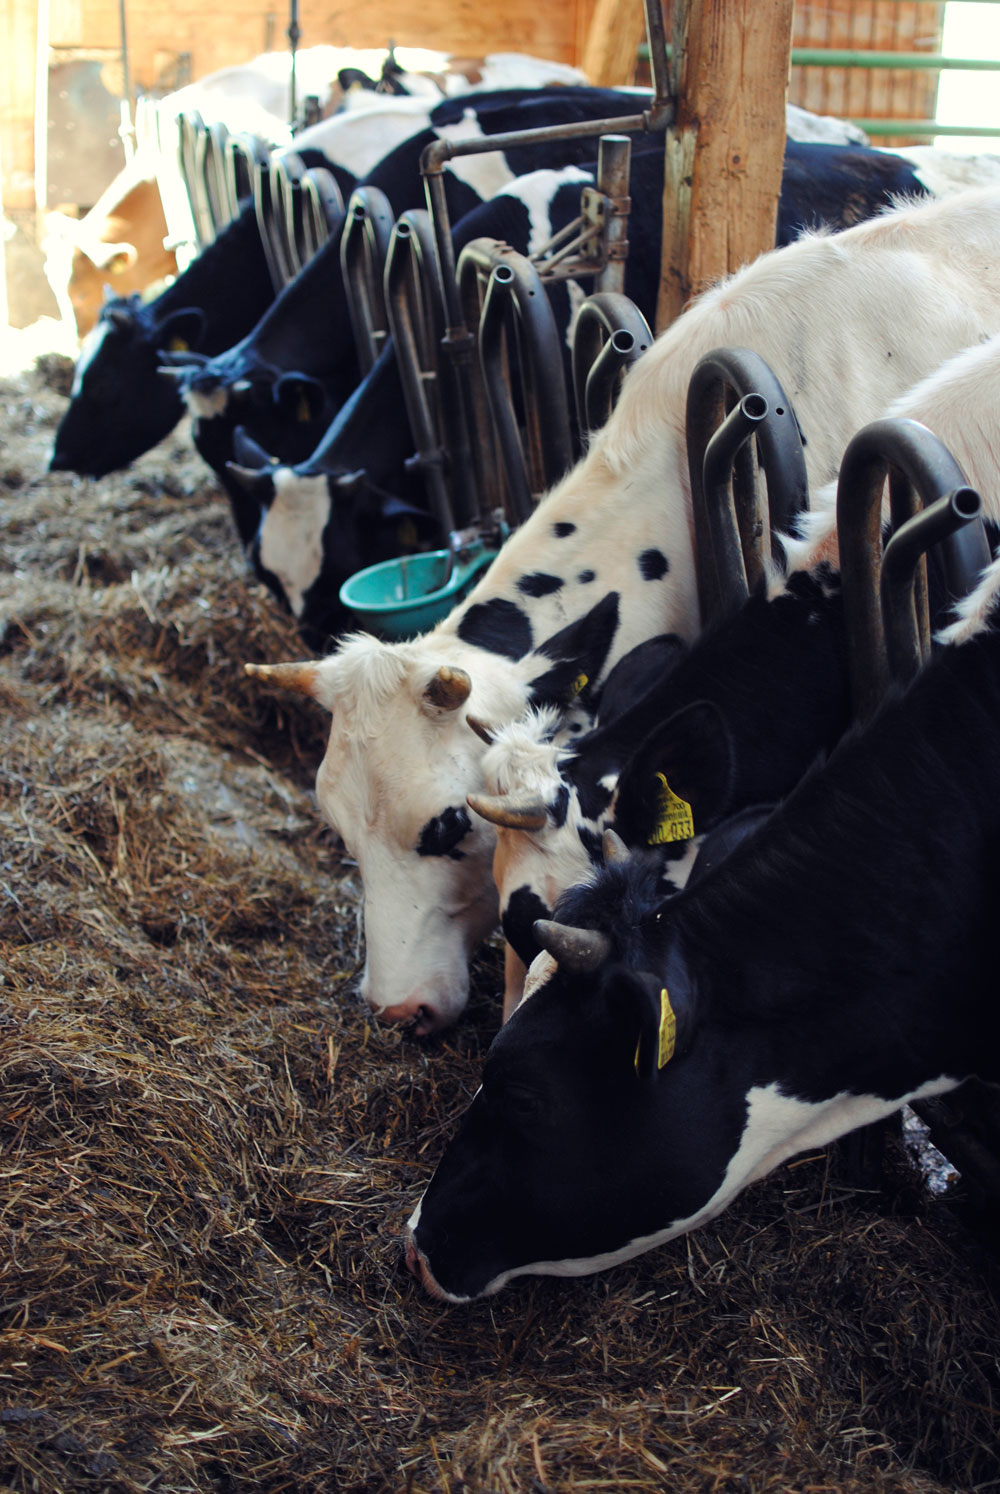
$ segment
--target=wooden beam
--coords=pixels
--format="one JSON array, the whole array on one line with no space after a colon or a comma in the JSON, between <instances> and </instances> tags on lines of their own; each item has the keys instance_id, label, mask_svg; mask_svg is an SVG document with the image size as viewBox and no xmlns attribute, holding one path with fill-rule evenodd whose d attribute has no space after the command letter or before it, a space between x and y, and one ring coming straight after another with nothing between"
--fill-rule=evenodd
<instances>
[{"instance_id":1,"label":"wooden beam","mask_svg":"<svg viewBox=\"0 0 1000 1494\"><path fill-rule=\"evenodd\" d=\"M635 78L639 45L646 40L645 8L642 0L597 0L580 65L590 82L597 86L616 87L631 84Z\"/></svg>"},{"instance_id":2,"label":"wooden beam","mask_svg":"<svg viewBox=\"0 0 1000 1494\"><path fill-rule=\"evenodd\" d=\"M674 11L673 57L677 91L677 120L667 136L662 269L657 312L657 332L670 325L692 296L774 245L785 138L785 106L790 59L793 0L677 0Z\"/></svg>"}]
</instances>

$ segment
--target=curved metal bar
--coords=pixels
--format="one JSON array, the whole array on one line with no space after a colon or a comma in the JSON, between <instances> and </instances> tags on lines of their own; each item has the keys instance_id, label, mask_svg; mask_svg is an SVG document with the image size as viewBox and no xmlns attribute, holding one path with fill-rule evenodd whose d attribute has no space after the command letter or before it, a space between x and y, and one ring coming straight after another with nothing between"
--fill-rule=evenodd
<instances>
[{"instance_id":1,"label":"curved metal bar","mask_svg":"<svg viewBox=\"0 0 1000 1494\"><path fill-rule=\"evenodd\" d=\"M395 215L385 192L371 187L358 187L352 193L348 203L340 250L340 258L354 340L363 377L371 370L385 344L389 331L384 285L386 263Z\"/></svg>"},{"instance_id":2,"label":"curved metal bar","mask_svg":"<svg viewBox=\"0 0 1000 1494\"><path fill-rule=\"evenodd\" d=\"M686 411L686 433L700 605L704 622L721 614L724 594L733 603L764 571L764 535L769 536L769 552L775 559L782 558L780 535L808 505L808 486L801 440L794 412L775 374L758 354L743 348L721 348L710 351L698 362L689 384ZM767 404L767 418L757 424L753 449L743 441L735 447L736 474L732 493L727 479L715 478L711 510L704 470L705 457L711 438L723 420L728 406L750 393L761 395ZM714 548L714 536L735 524L740 536L741 565L722 576ZM766 479L767 517L762 511L753 454L755 450ZM714 510L721 502L733 515L725 519ZM728 541L724 550L731 561L736 554Z\"/></svg>"},{"instance_id":3,"label":"curved metal bar","mask_svg":"<svg viewBox=\"0 0 1000 1494\"><path fill-rule=\"evenodd\" d=\"M454 529L454 514L445 474L445 458L442 440L442 403L439 384L438 350L443 330L443 301L430 217L424 210L411 210L401 215L392 232L387 249L384 280L385 305L404 392L404 400L416 451L415 464L421 470L428 492L429 507L446 535Z\"/></svg>"},{"instance_id":4,"label":"curved metal bar","mask_svg":"<svg viewBox=\"0 0 1000 1494\"><path fill-rule=\"evenodd\" d=\"M460 264L472 265L489 276L478 327L480 361L492 420L497 436L506 482L505 508L511 525L524 521L533 510L536 499L569 469L574 457L560 343L550 305L536 270L525 257L491 240L473 240L462 252ZM515 411L510 372L516 362L522 394L520 422Z\"/></svg>"},{"instance_id":5,"label":"curved metal bar","mask_svg":"<svg viewBox=\"0 0 1000 1494\"><path fill-rule=\"evenodd\" d=\"M181 173L189 201L199 247L204 247L211 242L214 235L211 216L206 195L203 165L207 136L207 128L199 111L193 110L178 115L178 156Z\"/></svg>"},{"instance_id":6,"label":"curved metal bar","mask_svg":"<svg viewBox=\"0 0 1000 1494\"><path fill-rule=\"evenodd\" d=\"M203 165L205 194L215 237L232 221L232 214L226 174L226 146L230 133L224 122L217 121L207 127L204 146Z\"/></svg>"},{"instance_id":7,"label":"curved metal bar","mask_svg":"<svg viewBox=\"0 0 1000 1494\"><path fill-rule=\"evenodd\" d=\"M939 498L967 488L961 468L941 441L919 422L906 419L883 419L866 426L853 437L845 452L838 481L837 518L845 614L855 712L862 721L871 716L885 693L895 666L912 672L914 656L918 666L927 649L929 637L925 591L919 578L900 587L898 579L905 567L895 559L886 590L893 654L891 661L883 624L882 581L882 494L888 476L890 519L894 531L913 518L917 500L926 509ZM963 590L973 583L978 567L968 562L979 546L975 536L963 544L947 525L944 540L946 574L957 579L964 577ZM901 548L904 558L913 545L912 530ZM960 503L972 508L971 500L964 495ZM970 512L966 525L976 516Z\"/></svg>"},{"instance_id":8,"label":"curved metal bar","mask_svg":"<svg viewBox=\"0 0 1000 1494\"><path fill-rule=\"evenodd\" d=\"M632 366L653 342L653 334L641 312L629 298L617 292L597 292L583 301L575 322L572 339L572 372L575 404L581 437L603 425L612 411L620 384L620 373Z\"/></svg>"},{"instance_id":9,"label":"curved metal bar","mask_svg":"<svg viewBox=\"0 0 1000 1494\"><path fill-rule=\"evenodd\" d=\"M277 232L275 243L276 251L282 266L283 278L287 284L299 273L307 257L304 253L302 201L300 181L305 168L301 158L293 152L287 151L275 157L272 163L272 191L275 202L274 222Z\"/></svg>"},{"instance_id":10,"label":"curved metal bar","mask_svg":"<svg viewBox=\"0 0 1000 1494\"><path fill-rule=\"evenodd\" d=\"M746 543L745 523L741 523L731 484L734 465L740 452L770 414L767 400L757 392L743 396L728 414L709 440L702 462L704 499L718 586L718 616L736 610L746 599L762 573L759 517L754 512L755 530L750 544ZM757 497L752 480L749 486L751 497Z\"/></svg>"},{"instance_id":11,"label":"curved metal bar","mask_svg":"<svg viewBox=\"0 0 1000 1494\"><path fill-rule=\"evenodd\" d=\"M255 153L252 163L253 199L256 218L262 246L275 293L280 293L285 283L284 256L280 251L281 229L275 221L276 207L276 184L272 176L272 167L269 155L265 153Z\"/></svg>"},{"instance_id":12,"label":"curved metal bar","mask_svg":"<svg viewBox=\"0 0 1000 1494\"><path fill-rule=\"evenodd\" d=\"M893 680L906 683L917 673L926 655L915 589L919 564L926 551L967 530L983 532L982 524L971 524L982 514L982 500L972 487L962 486L940 497L895 530L883 552L879 588L880 607L889 675Z\"/></svg>"},{"instance_id":13,"label":"curved metal bar","mask_svg":"<svg viewBox=\"0 0 1000 1494\"><path fill-rule=\"evenodd\" d=\"M330 171L322 167L311 167L304 172L301 183L305 232L310 258L339 230L344 221L345 211L342 195L336 179Z\"/></svg>"}]
</instances>

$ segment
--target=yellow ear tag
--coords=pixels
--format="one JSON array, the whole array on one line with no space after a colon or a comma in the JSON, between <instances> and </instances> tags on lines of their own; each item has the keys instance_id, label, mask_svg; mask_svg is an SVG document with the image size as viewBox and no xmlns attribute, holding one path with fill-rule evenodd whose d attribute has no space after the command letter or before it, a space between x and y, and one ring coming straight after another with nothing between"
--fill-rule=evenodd
<instances>
[{"instance_id":1,"label":"yellow ear tag","mask_svg":"<svg viewBox=\"0 0 1000 1494\"><path fill-rule=\"evenodd\" d=\"M300 398L296 410L296 420L301 423L309 421L311 417L309 402L304 394L300 394Z\"/></svg>"},{"instance_id":2,"label":"yellow ear tag","mask_svg":"<svg viewBox=\"0 0 1000 1494\"><path fill-rule=\"evenodd\" d=\"M570 694L571 698L577 698L589 682L589 678L586 674L581 672L574 680L570 687Z\"/></svg>"},{"instance_id":3,"label":"yellow ear tag","mask_svg":"<svg viewBox=\"0 0 1000 1494\"><path fill-rule=\"evenodd\" d=\"M648 839L648 845L659 845L692 839L694 835L693 813L690 804L682 799L671 790L664 775L658 772L655 776L659 783L657 825Z\"/></svg>"},{"instance_id":4,"label":"yellow ear tag","mask_svg":"<svg viewBox=\"0 0 1000 1494\"><path fill-rule=\"evenodd\" d=\"M658 1034L658 1057L657 1066L660 1071L674 1055L676 1044L676 1017L665 986L660 992L660 1018ZM639 1069L639 1043L637 1043L634 1063L637 1073Z\"/></svg>"},{"instance_id":5,"label":"yellow ear tag","mask_svg":"<svg viewBox=\"0 0 1000 1494\"><path fill-rule=\"evenodd\" d=\"M168 344L168 351L173 352L184 352L189 351L189 343L184 339L180 337L172 337Z\"/></svg>"}]
</instances>

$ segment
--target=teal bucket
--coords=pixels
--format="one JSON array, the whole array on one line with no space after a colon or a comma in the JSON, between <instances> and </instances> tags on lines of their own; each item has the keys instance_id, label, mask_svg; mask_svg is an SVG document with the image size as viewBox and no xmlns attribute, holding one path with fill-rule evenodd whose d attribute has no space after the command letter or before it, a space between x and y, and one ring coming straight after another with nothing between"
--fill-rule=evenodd
<instances>
[{"instance_id":1,"label":"teal bucket","mask_svg":"<svg viewBox=\"0 0 1000 1494\"><path fill-rule=\"evenodd\" d=\"M446 549L389 560L357 572L341 585L339 595L341 602L364 628L390 639L406 639L428 630L449 613L469 592L481 573L494 558L496 551L479 545L456 553Z\"/></svg>"}]
</instances>

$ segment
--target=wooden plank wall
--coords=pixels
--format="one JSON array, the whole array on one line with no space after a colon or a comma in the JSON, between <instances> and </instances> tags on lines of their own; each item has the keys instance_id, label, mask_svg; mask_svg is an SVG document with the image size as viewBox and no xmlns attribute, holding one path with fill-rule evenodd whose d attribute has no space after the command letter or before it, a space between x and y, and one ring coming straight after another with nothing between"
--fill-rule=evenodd
<instances>
[{"instance_id":1,"label":"wooden plank wall","mask_svg":"<svg viewBox=\"0 0 1000 1494\"><path fill-rule=\"evenodd\" d=\"M370 0L363 6L327 0L299 0L300 46L327 44L359 47L422 46L475 56L497 51L521 51L577 65L582 57L596 0L569 0L557 5L539 5L533 0L506 0L505 5L484 6L476 0L427 0L417 8L408 0ZM0 159L4 164L3 202L8 211L26 212L34 205L34 89L38 9L48 9L50 56L54 63L95 56L104 62L103 80L110 93L121 92L119 0L10 0L4 0L0 34ZM222 67L247 61L265 50L287 50L288 0L125 0L132 92L163 92Z\"/></svg>"},{"instance_id":2,"label":"wooden plank wall","mask_svg":"<svg viewBox=\"0 0 1000 1494\"><path fill-rule=\"evenodd\" d=\"M941 49L944 4L895 3L891 0L801 0L795 7L792 46L797 47L938 53ZM934 118L938 77L936 72L893 69L843 69L812 66L791 68L789 101L814 112L845 117L900 119ZM912 137L878 137L878 145L914 143Z\"/></svg>"}]
</instances>

